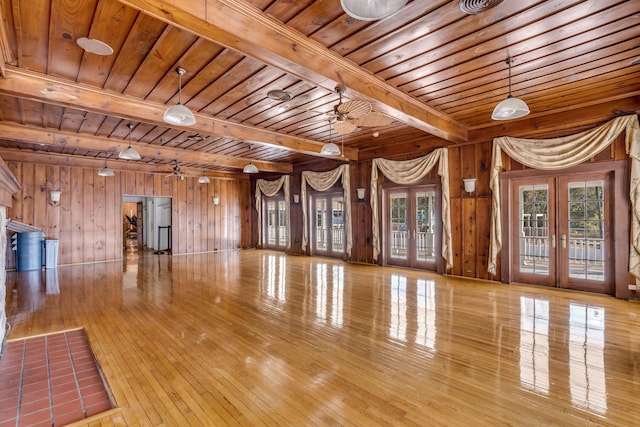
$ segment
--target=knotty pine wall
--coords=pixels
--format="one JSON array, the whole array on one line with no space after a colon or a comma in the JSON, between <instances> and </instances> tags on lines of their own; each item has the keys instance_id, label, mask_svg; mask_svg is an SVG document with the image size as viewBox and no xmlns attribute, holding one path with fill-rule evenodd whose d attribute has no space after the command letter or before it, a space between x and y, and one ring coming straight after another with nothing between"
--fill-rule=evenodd
<instances>
[{"instance_id":1,"label":"knotty pine wall","mask_svg":"<svg viewBox=\"0 0 640 427\"><path fill-rule=\"evenodd\" d=\"M199 184L195 178L179 179L175 177L149 173L117 171L115 177L103 177L96 175L99 169L17 162L6 162L9 168L17 178L22 188L13 196L13 206L7 210L7 218L41 228L47 239L59 239L58 265L86 263L122 259L123 248L122 229L122 196L172 197L172 248L174 254L181 254L233 249L251 245L251 185L249 180L242 176L237 179L211 179L211 184ZM61 190L61 199L59 203L50 202L49 190ZM11 251L7 258L7 268L15 268L15 253ZM214 206L212 200L214 194L220 198L220 205Z\"/></svg>"}]
</instances>

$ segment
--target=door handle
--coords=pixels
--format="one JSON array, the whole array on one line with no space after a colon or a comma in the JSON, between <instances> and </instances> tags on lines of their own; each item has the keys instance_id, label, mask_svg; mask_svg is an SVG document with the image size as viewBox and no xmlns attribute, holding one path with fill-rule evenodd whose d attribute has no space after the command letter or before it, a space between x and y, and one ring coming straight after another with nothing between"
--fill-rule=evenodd
<instances>
[{"instance_id":1,"label":"door handle","mask_svg":"<svg viewBox=\"0 0 640 427\"><path fill-rule=\"evenodd\" d=\"M561 241L562 249L566 249L567 245L565 244L567 243L566 240L566 235L563 234L561 237Z\"/></svg>"},{"instance_id":2,"label":"door handle","mask_svg":"<svg viewBox=\"0 0 640 427\"><path fill-rule=\"evenodd\" d=\"M551 246L554 250L556 247L556 236L554 233L551 237Z\"/></svg>"}]
</instances>

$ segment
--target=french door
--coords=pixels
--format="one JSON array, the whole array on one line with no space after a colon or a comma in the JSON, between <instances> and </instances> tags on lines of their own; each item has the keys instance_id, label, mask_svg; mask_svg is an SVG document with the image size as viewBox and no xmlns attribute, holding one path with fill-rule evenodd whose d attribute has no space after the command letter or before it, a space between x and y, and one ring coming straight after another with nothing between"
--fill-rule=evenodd
<instances>
[{"instance_id":1,"label":"french door","mask_svg":"<svg viewBox=\"0 0 640 427\"><path fill-rule=\"evenodd\" d=\"M435 270L440 246L440 220L436 185L425 185L427 186L394 188L385 190L385 206L386 214L384 218L384 256L386 264Z\"/></svg>"},{"instance_id":2,"label":"french door","mask_svg":"<svg viewBox=\"0 0 640 427\"><path fill-rule=\"evenodd\" d=\"M266 198L263 199L263 236L263 247L278 250L286 250L287 240L287 231L286 206L284 197L274 197Z\"/></svg>"},{"instance_id":3,"label":"french door","mask_svg":"<svg viewBox=\"0 0 640 427\"><path fill-rule=\"evenodd\" d=\"M342 193L327 194L325 193L318 193L311 197L311 211L313 214L309 219L311 223L310 243L314 254L336 257L343 257L346 251L346 242L344 210L344 201Z\"/></svg>"},{"instance_id":4,"label":"french door","mask_svg":"<svg viewBox=\"0 0 640 427\"><path fill-rule=\"evenodd\" d=\"M612 223L612 176L607 171L568 175L512 179L511 186L510 232L512 281L605 293L612 293L614 283Z\"/></svg>"}]
</instances>

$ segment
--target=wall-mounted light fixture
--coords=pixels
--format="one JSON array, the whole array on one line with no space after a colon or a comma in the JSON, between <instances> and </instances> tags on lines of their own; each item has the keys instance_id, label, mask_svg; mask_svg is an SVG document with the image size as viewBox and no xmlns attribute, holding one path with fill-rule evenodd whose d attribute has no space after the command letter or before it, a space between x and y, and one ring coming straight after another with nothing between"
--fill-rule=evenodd
<instances>
[{"instance_id":1,"label":"wall-mounted light fixture","mask_svg":"<svg viewBox=\"0 0 640 427\"><path fill-rule=\"evenodd\" d=\"M61 192L56 190L52 190L54 191L50 191L50 200L54 203L58 203L60 200Z\"/></svg>"},{"instance_id":2,"label":"wall-mounted light fixture","mask_svg":"<svg viewBox=\"0 0 640 427\"><path fill-rule=\"evenodd\" d=\"M357 195L358 200L364 200L365 196L365 188L358 188L356 189Z\"/></svg>"},{"instance_id":3,"label":"wall-mounted light fixture","mask_svg":"<svg viewBox=\"0 0 640 427\"><path fill-rule=\"evenodd\" d=\"M219 204L219 197L217 196L213 196L212 201L214 206L218 206Z\"/></svg>"},{"instance_id":4,"label":"wall-mounted light fixture","mask_svg":"<svg viewBox=\"0 0 640 427\"><path fill-rule=\"evenodd\" d=\"M476 178L467 178L465 179L463 179L464 185L464 190L470 194L475 191Z\"/></svg>"},{"instance_id":5,"label":"wall-mounted light fixture","mask_svg":"<svg viewBox=\"0 0 640 427\"><path fill-rule=\"evenodd\" d=\"M294 194L293 197L293 201L296 205L297 204L300 202L300 198L299 194Z\"/></svg>"}]
</instances>

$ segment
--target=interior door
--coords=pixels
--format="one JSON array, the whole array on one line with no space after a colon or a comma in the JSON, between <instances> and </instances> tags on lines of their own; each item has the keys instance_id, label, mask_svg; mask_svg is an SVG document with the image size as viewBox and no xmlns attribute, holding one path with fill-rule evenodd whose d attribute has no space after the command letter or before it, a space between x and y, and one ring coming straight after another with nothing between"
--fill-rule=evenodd
<instances>
[{"instance_id":1,"label":"interior door","mask_svg":"<svg viewBox=\"0 0 640 427\"><path fill-rule=\"evenodd\" d=\"M612 235L611 231L612 181L609 173L589 173L544 177L517 179L513 180L511 200L516 204L511 211L517 215L517 221L511 221L512 262L512 280L519 282L606 293L613 292Z\"/></svg>"},{"instance_id":2,"label":"interior door","mask_svg":"<svg viewBox=\"0 0 640 427\"><path fill-rule=\"evenodd\" d=\"M429 186L393 188L385 191L386 208L385 225L385 264L403 266L414 268L423 268L435 270L439 243L438 210L436 185L427 185Z\"/></svg>"}]
</instances>

